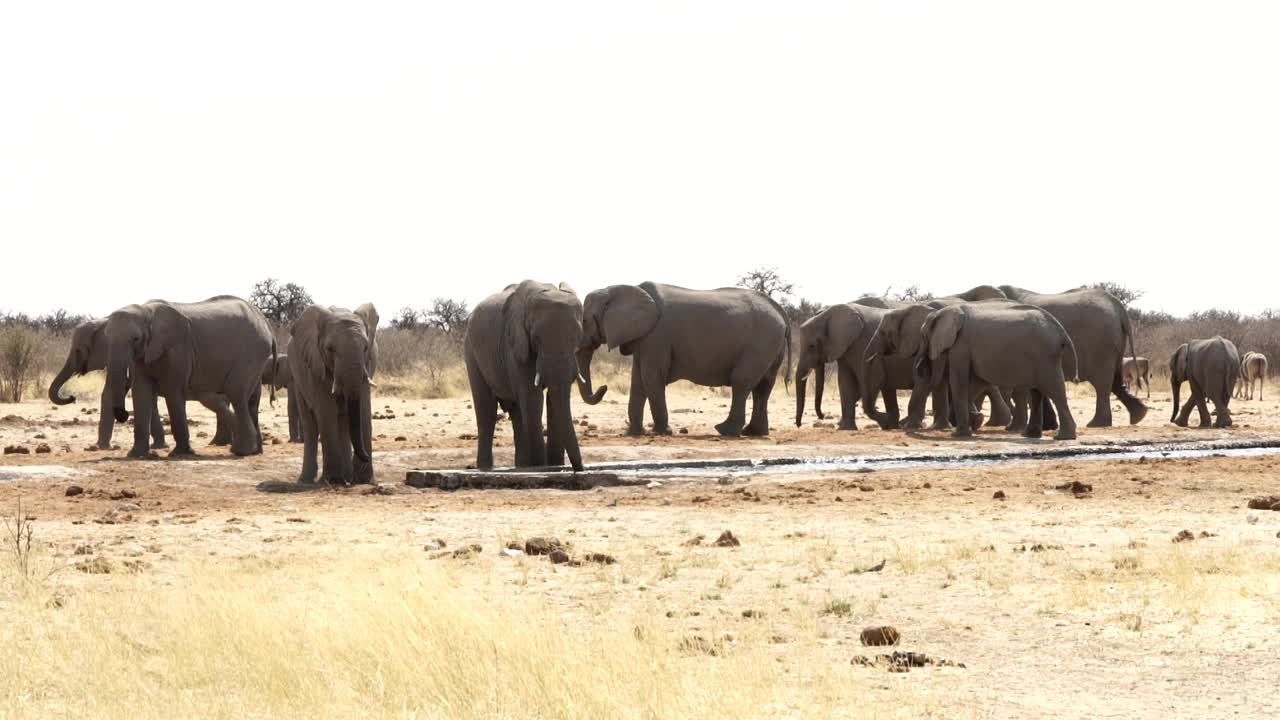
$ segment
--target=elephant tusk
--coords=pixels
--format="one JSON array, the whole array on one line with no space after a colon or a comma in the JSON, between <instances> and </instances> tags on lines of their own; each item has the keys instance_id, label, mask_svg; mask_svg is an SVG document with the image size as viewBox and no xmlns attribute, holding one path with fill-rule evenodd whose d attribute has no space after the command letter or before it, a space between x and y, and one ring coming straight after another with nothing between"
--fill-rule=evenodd
<instances>
[{"instance_id":1,"label":"elephant tusk","mask_svg":"<svg viewBox=\"0 0 1280 720\"><path fill-rule=\"evenodd\" d=\"M331 394L336 396L338 393L338 385L336 376L335 375L332 385L331 390Z\"/></svg>"},{"instance_id":2,"label":"elephant tusk","mask_svg":"<svg viewBox=\"0 0 1280 720\"><path fill-rule=\"evenodd\" d=\"M585 385L587 382L585 378L583 377L581 373L578 373L577 378L579 382Z\"/></svg>"},{"instance_id":3,"label":"elephant tusk","mask_svg":"<svg viewBox=\"0 0 1280 720\"><path fill-rule=\"evenodd\" d=\"M376 388L378 387L376 383L370 379L366 378L366 384L371 388Z\"/></svg>"},{"instance_id":4,"label":"elephant tusk","mask_svg":"<svg viewBox=\"0 0 1280 720\"><path fill-rule=\"evenodd\" d=\"M541 388L541 383L540 372L535 371L535 376L533 380L533 384L535 388Z\"/></svg>"}]
</instances>

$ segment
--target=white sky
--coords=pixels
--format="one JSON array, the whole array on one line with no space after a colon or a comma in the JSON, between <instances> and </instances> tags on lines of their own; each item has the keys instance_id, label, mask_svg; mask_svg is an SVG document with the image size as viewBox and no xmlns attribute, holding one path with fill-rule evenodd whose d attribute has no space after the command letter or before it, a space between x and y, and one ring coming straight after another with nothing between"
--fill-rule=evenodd
<instances>
[{"instance_id":1,"label":"white sky","mask_svg":"<svg viewBox=\"0 0 1280 720\"><path fill-rule=\"evenodd\" d=\"M270 275L302 283L321 302L351 306L372 299L387 319L402 305L426 306L434 295L478 299L518 279L566 280L578 290L649 279L699 287L726 285L752 266L776 266L806 297L830 303L913 282L939 293L1006 282L1048 292L1104 279L1146 290L1140 306L1180 313L1212 304L1250 311L1280 305L1273 283L1280 219L1280 3L1268 2L759 2L281 2L94 2L5 2L0 16L0 309L43 312L58 306L98 314L155 296L188 301L223 292L246 295L254 282Z\"/></svg>"}]
</instances>

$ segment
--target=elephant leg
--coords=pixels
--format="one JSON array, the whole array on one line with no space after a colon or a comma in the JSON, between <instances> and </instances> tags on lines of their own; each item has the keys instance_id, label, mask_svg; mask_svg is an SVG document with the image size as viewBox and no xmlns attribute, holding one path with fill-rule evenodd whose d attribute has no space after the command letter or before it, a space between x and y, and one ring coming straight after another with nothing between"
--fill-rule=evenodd
<instances>
[{"instance_id":1,"label":"elephant leg","mask_svg":"<svg viewBox=\"0 0 1280 720\"><path fill-rule=\"evenodd\" d=\"M256 444L256 452L260 455L263 451L262 433L261 431L260 418L261 384L255 384L249 399L249 408L254 430L254 437Z\"/></svg>"},{"instance_id":2,"label":"elephant leg","mask_svg":"<svg viewBox=\"0 0 1280 720\"><path fill-rule=\"evenodd\" d=\"M172 434L174 441L174 449L169 453L169 457L194 455L190 442L190 434L187 420L185 395L179 390L171 387L165 395L166 407L169 413Z\"/></svg>"},{"instance_id":3,"label":"elephant leg","mask_svg":"<svg viewBox=\"0 0 1280 720\"><path fill-rule=\"evenodd\" d=\"M536 388L520 388L517 411L521 415L522 434L525 439L526 450L525 455L526 466L538 467L546 465L547 453L542 420L544 408L542 391Z\"/></svg>"},{"instance_id":4,"label":"elephant leg","mask_svg":"<svg viewBox=\"0 0 1280 720\"><path fill-rule=\"evenodd\" d=\"M666 385L664 377L655 370L646 365L644 369L643 384L653 421L653 432L658 435L671 435L672 431L669 424L669 418L666 397Z\"/></svg>"},{"instance_id":5,"label":"elephant leg","mask_svg":"<svg viewBox=\"0 0 1280 720\"><path fill-rule=\"evenodd\" d=\"M837 428L841 430L857 430L856 413L856 399L858 395L858 382L851 369L845 366L843 362L836 363L838 385L841 401L841 417Z\"/></svg>"},{"instance_id":6,"label":"elephant leg","mask_svg":"<svg viewBox=\"0 0 1280 720\"><path fill-rule=\"evenodd\" d=\"M1005 429L1010 432L1022 432L1026 430L1028 426L1029 402L1029 390L1025 389L1018 389L1013 392L1014 406L1012 410L1010 422Z\"/></svg>"},{"instance_id":7,"label":"elephant leg","mask_svg":"<svg viewBox=\"0 0 1280 720\"><path fill-rule=\"evenodd\" d=\"M226 446L232 444L234 437L235 417L230 405L224 396L213 393L203 393L195 398L205 407L215 414L216 422L214 437L209 444L213 446Z\"/></svg>"},{"instance_id":8,"label":"elephant leg","mask_svg":"<svg viewBox=\"0 0 1280 720\"><path fill-rule=\"evenodd\" d=\"M301 443L302 437L300 423L300 417L296 393L290 391L287 396L287 408L289 435L289 443Z\"/></svg>"},{"instance_id":9,"label":"elephant leg","mask_svg":"<svg viewBox=\"0 0 1280 720\"><path fill-rule=\"evenodd\" d=\"M1138 424L1144 418L1148 411L1147 407L1123 385L1121 374L1116 371L1111 384L1111 392L1115 394L1125 408L1129 415L1129 421L1131 425ZM1111 413L1110 408L1110 396L1106 393L1099 393L1099 407L1106 407L1107 426L1110 426ZM1093 383L1096 389L1102 387L1102 380Z\"/></svg>"},{"instance_id":10,"label":"elephant leg","mask_svg":"<svg viewBox=\"0 0 1280 720\"><path fill-rule=\"evenodd\" d=\"M493 467L492 447L496 423L497 401L493 393L480 375L468 363L469 377L472 399L472 404L477 426L477 453L475 465L477 469L486 470Z\"/></svg>"},{"instance_id":11,"label":"elephant leg","mask_svg":"<svg viewBox=\"0 0 1280 720\"><path fill-rule=\"evenodd\" d=\"M630 392L628 403L628 421L627 436L640 436L644 434L644 411L646 399L645 388L642 375L642 368L638 357L634 357L631 375Z\"/></svg>"},{"instance_id":12,"label":"elephant leg","mask_svg":"<svg viewBox=\"0 0 1280 720\"><path fill-rule=\"evenodd\" d=\"M164 426L158 408L158 398L154 397L152 398L153 409L150 424L150 430L152 441L151 449L163 449L168 447L165 436Z\"/></svg>"},{"instance_id":13,"label":"elephant leg","mask_svg":"<svg viewBox=\"0 0 1280 720\"><path fill-rule=\"evenodd\" d=\"M743 431L745 436L764 437L769 436L768 406L769 399L777 378L777 368L773 367L751 392L753 405L751 419ZM844 402L842 395L842 407Z\"/></svg>"},{"instance_id":14,"label":"elephant leg","mask_svg":"<svg viewBox=\"0 0 1280 720\"><path fill-rule=\"evenodd\" d=\"M1051 384L1049 392L1044 394L1045 398L1042 404L1044 409L1043 414L1045 419L1051 418L1056 407L1057 415L1054 422L1056 429L1055 440L1074 440L1077 436L1077 425L1071 412L1068 400L1065 379L1062 378ZM1045 429L1050 429L1045 425Z\"/></svg>"},{"instance_id":15,"label":"elephant leg","mask_svg":"<svg viewBox=\"0 0 1280 720\"><path fill-rule=\"evenodd\" d=\"M901 422L901 414L896 390L887 386L881 392L886 408L886 413L883 422L878 423L882 430L894 430L899 429Z\"/></svg>"},{"instance_id":16,"label":"elephant leg","mask_svg":"<svg viewBox=\"0 0 1280 720\"><path fill-rule=\"evenodd\" d=\"M1222 397L1218 398L1214 398L1214 404L1217 415L1214 423L1214 427L1219 428L1228 428L1233 425L1229 407L1230 394L1224 392Z\"/></svg>"},{"instance_id":17,"label":"elephant leg","mask_svg":"<svg viewBox=\"0 0 1280 720\"><path fill-rule=\"evenodd\" d=\"M133 375L132 391L134 411L134 443L127 456L137 458L144 458L150 455L150 441L149 432L152 414L155 409L156 389L152 381L136 371Z\"/></svg>"},{"instance_id":18,"label":"elephant leg","mask_svg":"<svg viewBox=\"0 0 1280 720\"><path fill-rule=\"evenodd\" d=\"M298 398L298 430L302 435L302 471L298 476L298 482L310 484L315 482L320 470L317 454L320 448L320 426L317 422L315 413L305 400Z\"/></svg>"},{"instance_id":19,"label":"elephant leg","mask_svg":"<svg viewBox=\"0 0 1280 720\"><path fill-rule=\"evenodd\" d=\"M98 425L98 433L97 448L101 450L110 450L112 445L112 435L115 422L113 413L110 389L110 385L104 385L100 400L100 411Z\"/></svg>"},{"instance_id":20,"label":"elephant leg","mask_svg":"<svg viewBox=\"0 0 1280 720\"><path fill-rule=\"evenodd\" d=\"M927 384L918 382L913 385L910 399L908 403L908 415L902 427L907 430L916 430L922 427L926 408L926 402L929 394Z\"/></svg>"},{"instance_id":21,"label":"elephant leg","mask_svg":"<svg viewBox=\"0 0 1280 720\"><path fill-rule=\"evenodd\" d=\"M951 427L950 416L950 409L951 401L949 385L945 382L931 388L933 413L933 420L930 430L945 430Z\"/></svg>"},{"instance_id":22,"label":"elephant leg","mask_svg":"<svg viewBox=\"0 0 1280 720\"><path fill-rule=\"evenodd\" d=\"M1028 404L1029 410L1027 426L1023 433L1024 437L1032 439L1038 439L1042 437L1043 428L1042 423L1043 415L1040 409L1044 401L1044 397L1038 388L1032 388L1028 390Z\"/></svg>"},{"instance_id":23,"label":"elephant leg","mask_svg":"<svg viewBox=\"0 0 1280 720\"><path fill-rule=\"evenodd\" d=\"M991 413L986 425L996 427L1006 427L1012 420L1012 413L1002 394L997 386L991 385L988 389L988 395L991 405Z\"/></svg>"},{"instance_id":24,"label":"elephant leg","mask_svg":"<svg viewBox=\"0 0 1280 720\"><path fill-rule=\"evenodd\" d=\"M348 485L350 478L350 464L349 455L351 451L349 434L345 417L338 404L329 398L323 398L317 413L317 422L319 426L319 437L321 453L322 483ZM344 464L344 445L347 458Z\"/></svg>"},{"instance_id":25,"label":"elephant leg","mask_svg":"<svg viewBox=\"0 0 1280 720\"><path fill-rule=\"evenodd\" d=\"M715 426L720 435L727 437L737 437L741 435L742 429L745 424L745 404L750 389L735 385L732 389L732 396L729 414L726 420Z\"/></svg>"},{"instance_id":26,"label":"elephant leg","mask_svg":"<svg viewBox=\"0 0 1280 720\"><path fill-rule=\"evenodd\" d=\"M1121 392L1128 396L1128 391L1124 387L1121 376L1117 375L1116 382L1112 384L1109 391L1105 389L1107 386L1092 379L1088 380L1095 390L1095 412L1087 427L1112 427L1113 421L1110 400L1111 391L1119 396Z\"/></svg>"},{"instance_id":27,"label":"elephant leg","mask_svg":"<svg viewBox=\"0 0 1280 720\"><path fill-rule=\"evenodd\" d=\"M547 419L546 425L549 430L547 438L547 456L546 465L551 466L564 466L566 450L561 439L558 434L557 430L560 420L558 408L551 398L549 389L544 399Z\"/></svg>"},{"instance_id":28,"label":"elephant leg","mask_svg":"<svg viewBox=\"0 0 1280 720\"><path fill-rule=\"evenodd\" d=\"M1041 405L1042 425L1042 430L1057 430L1059 427L1059 421L1052 402L1050 393L1042 393L1044 399Z\"/></svg>"},{"instance_id":29,"label":"elephant leg","mask_svg":"<svg viewBox=\"0 0 1280 720\"><path fill-rule=\"evenodd\" d=\"M504 403L499 399L499 405L507 415L513 431L513 458L512 462L514 467L528 466L530 461L528 456L529 452L527 438L525 434L523 417L518 407L511 403Z\"/></svg>"},{"instance_id":30,"label":"elephant leg","mask_svg":"<svg viewBox=\"0 0 1280 720\"><path fill-rule=\"evenodd\" d=\"M257 427L254 420L254 412L252 400L253 391L246 395L242 394L231 399L234 418L234 430L232 434L232 453L238 456L246 456L260 453L261 451Z\"/></svg>"},{"instance_id":31,"label":"elephant leg","mask_svg":"<svg viewBox=\"0 0 1280 720\"><path fill-rule=\"evenodd\" d=\"M970 413L971 405L969 388L970 382L970 359L963 353L950 352L949 363L951 393L950 404L955 410L955 429L952 433L953 437L964 438L973 436Z\"/></svg>"}]
</instances>

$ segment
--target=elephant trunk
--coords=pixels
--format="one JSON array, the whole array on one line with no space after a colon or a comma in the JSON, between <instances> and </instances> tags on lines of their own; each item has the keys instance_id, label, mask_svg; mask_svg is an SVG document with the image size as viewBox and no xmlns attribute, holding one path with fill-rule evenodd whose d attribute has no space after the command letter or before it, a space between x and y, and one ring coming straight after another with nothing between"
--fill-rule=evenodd
<instances>
[{"instance_id":1,"label":"elephant trunk","mask_svg":"<svg viewBox=\"0 0 1280 720\"><path fill-rule=\"evenodd\" d=\"M368 449L368 441L363 432L362 413L368 406L367 391L348 392L346 398L348 423L350 439L355 457L365 463L372 461Z\"/></svg>"},{"instance_id":2,"label":"elephant trunk","mask_svg":"<svg viewBox=\"0 0 1280 720\"><path fill-rule=\"evenodd\" d=\"M124 423L129 419L129 413L125 407L125 397L129 384L129 366L132 361L128 347L117 347L111 347L108 363L107 378L107 384L111 392L111 400L113 415L117 422Z\"/></svg>"},{"instance_id":3,"label":"elephant trunk","mask_svg":"<svg viewBox=\"0 0 1280 720\"><path fill-rule=\"evenodd\" d=\"M814 371L815 378L814 385L814 405L815 413L820 420L825 418L822 408L822 401L824 393L826 373L826 367L824 363L820 363L815 366Z\"/></svg>"},{"instance_id":4,"label":"elephant trunk","mask_svg":"<svg viewBox=\"0 0 1280 720\"><path fill-rule=\"evenodd\" d=\"M573 422L570 405L570 397L571 393L569 383L561 383L552 386L548 395L548 415L550 422L549 432L553 434L558 442L554 443L565 450L573 470L578 473L583 470L581 454Z\"/></svg>"},{"instance_id":5,"label":"elephant trunk","mask_svg":"<svg viewBox=\"0 0 1280 720\"><path fill-rule=\"evenodd\" d=\"M341 373L335 373L334 389L338 401L344 404L347 417L349 436L355 457L366 464L371 461L370 447L371 439L365 436L365 424L362 419L371 411L369 377L362 358L343 363Z\"/></svg>"},{"instance_id":6,"label":"elephant trunk","mask_svg":"<svg viewBox=\"0 0 1280 720\"><path fill-rule=\"evenodd\" d=\"M1172 396L1172 413L1170 423L1176 422L1178 416L1180 405L1180 390L1182 382L1176 371L1171 370L1170 377Z\"/></svg>"},{"instance_id":7,"label":"elephant trunk","mask_svg":"<svg viewBox=\"0 0 1280 720\"><path fill-rule=\"evenodd\" d=\"M887 420L887 414L879 412L877 405L877 396L887 384L887 376L883 354L873 345L868 348L864 361L862 392L862 400L863 412L874 421L879 424Z\"/></svg>"},{"instance_id":8,"label":"elephant trunk","mask_svg":"<svg viewBox=\"0 0 1280 720\"><path fill-rule=\"evenodd\" d=\"M69 357L53 380L48 390L48 396L51 402L60 406L75 402L75 396L70 396L62 397L61 392L64 385L75 372L72 366L72 359Z\"/></svg>"},{"instance_id":9,"label":"elephant trunk","mask_svg":"<svg viewBox=\"0 0 1280 720\"><path fill-rule=\"evenodd\" d=\"M799 428L802 424L806 394L807 381L807 377L797 372L795 379L796 393L796 403L795 424Z\"/></svg>"},{"instance_id":10,"label":"elephant trunk","mask_svg":"<svg viewBox=\"0 0 1280 720\"><path fill-rule=\"evenodd\" d=\"M599 403L609 388L605 385L593 391L591 371L591 363L595 349L593 345L585 345L576 351L576 363L578 371L576 380L582 400L591 406Z\"/></svg>"}]
</instances>

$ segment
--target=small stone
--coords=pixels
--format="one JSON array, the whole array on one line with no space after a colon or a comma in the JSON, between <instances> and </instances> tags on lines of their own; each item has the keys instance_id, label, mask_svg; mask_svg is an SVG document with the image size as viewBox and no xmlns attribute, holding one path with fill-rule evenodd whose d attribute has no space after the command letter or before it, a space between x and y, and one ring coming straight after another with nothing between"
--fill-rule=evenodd
<instances>
[{"instance_id":1,"label":"small stone","mask_svg":"<svg viewBox=\"0 0 1280 720\"><path fill-rule=\"evenodd\" d=\"M18 454L30 454L30 449L23 446L11 445L5 447L3 451L3 455Z\"/></svg>"},{"instance_id":2,"label":"small stone","mask_svg":"<svg viewBox=\"0 0 1280 720\"><path fill-rule=\"evenodd\" d=\"M656 489L662 487L662 483L658 481L650 481L646 486L646 488L651 489Z\"/></svg>"},{"instance_id":3,"label":"small stone","mask_svg":"<svg viewBox=\"0 0 1280 720\"><path fill-rule=\"evenodd\" d=\"M123 505L118 508L119 512L126 513L137 512L142 510L142 508L139 504L135 503L128 503Z\"/></svg>"},{"instance_id":4,"label":"small stone","mask_svg":"<svg viewBox=\"0 0 1280 720\"><path fill-rule=\"evenodd\" d=\"M64 493L66 497L72 497L76 496L83 495L85 491L83 487L76 485L71 485L66 488L65 493Z\"/></svg>"},{"instance_id":5,"label":"small stone","mask_svg":"<svg viewBox=\"0 0 1280 720\"><path fill-rule=\"evenodd\" d=\"M933 487L932 486L930 482L926 482L921 486L925 489L930 489Z\"/></svg>"},{"instance_id":6,"label":"small stone","mask_svg":"<svg viewBox=\"0 0 1280 720\"><path fill-rule=\"evenodd\" d=\"M46 443L41 443L36 447L35 452L38 454L48 454L52 452L52 448Z\"/></svg>"},{"instance_id":7,"label":"small stone","mask_svg":"<svg viewBox=\"0 0 1280 720\"><path fill-rule=\"evenodd\" d=\"M1196 539L1195 534L1188 530L1184 529L1175 536L1172 541L1176 543L1191 541Z\"/></svg>"},{"instance_id":8,"label":"small stone","mask_svg":"<svg viewBox=\"0 0 1280 720\"><path fill-rule=\"evenodd\" d=\"M737 547L741 545L740 540L729 530L724 530L714 543L715 546L720 547Z\"/></svg>"},{"instance_id":9,"label":"small stone","mask_svg":"<svg viewBox=\"0 0 1280 720\"><path fill-rule=\"evenodd\" d=\"M993 499L1000 500L1006 499L1006 494L1001 490L997 490L993 495Z\"/></svg>"},{"instance_id":10,"label":"small stone","mask_svg":"<svg viewBox=\"0 0 1280 720\"><path fill-rule=\"evenodd\" d=\"M616 564L616 560L613 556L603 553L596 552L594 553L589 553L582 558L586 562L608 565Z\"/></svg>"},{"instance_id":11,"label":"small stone","mask_svg":"<svg viewBox=\"0 0 1280 720\"><path fill-rule=\"evenodd\" d=\"M404 442L408 440L407 436L401 435L400 435L395 437L395 441L398 442Z\"/></svg>"},{"instance_id":12,"label":"small stone","mask_svg":"<svg viewBox=\"0 0 1280 720\"><path fill-rule=\"evenodd\" d=\"M891 626L876 626L866 628L861 632L860 637L861 643L866 646L876 646L897 645L900 639L900 634L898 630Z\"/></svg>"},{"instance_id":13,"label":"small stone","mask_svg":"<svg viewBox=\"0 0 1280 720\"><path fill-rule=\"evenodd\" d=\"M556 548L549 553L549 559L554 564L561 564L568 563L570 559L568 554L561 548Z\"/></svg>"}]
</instances>

